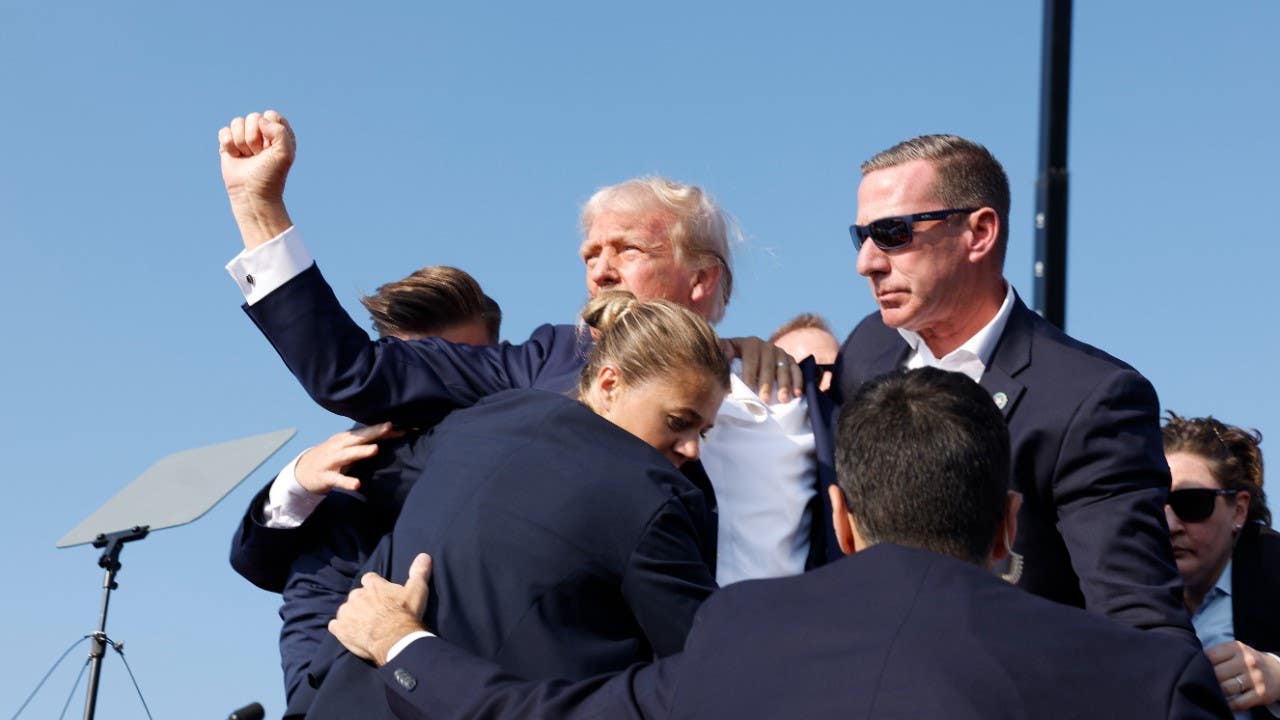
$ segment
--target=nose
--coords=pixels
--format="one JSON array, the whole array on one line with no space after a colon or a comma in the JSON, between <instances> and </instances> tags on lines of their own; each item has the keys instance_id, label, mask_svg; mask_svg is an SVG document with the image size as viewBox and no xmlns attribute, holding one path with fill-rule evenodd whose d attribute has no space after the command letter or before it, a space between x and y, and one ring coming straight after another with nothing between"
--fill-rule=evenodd
<instances>
[{"instance_id":1,"label":"nose","mask_svg":"<svg viewBox=\"0 0 1280 720\"><path fill-rule=\"evenodd\" d=\"M687 461L697 460L699 456L700 442L698 437L678 441L673 447L675 454L682 459L682 462Z\"/></svg>"},{"instance_id":2,"label":"nose","mask_svg":"<svg viewBox=\"0 0 1280 720\"><path fill-rule=\"evenodd\" d=\"M1168 505L1165 505L1164 510L1167 523L1171 535L1172 535L1183 530L1180 519L1177 516Z\"/></svg>"},{"instance_id":3,"label":"nose","mask_svg":"<svg viewBox=\"0 0 1280 720\"><path fill-rule=\"evenodd\" d=\"M615 266L616 253L610 248L604 248L596 258L587 271L587 278L590 286L599 288L612 286L618 284L619 278Z\"/></svg>"},{"instance_id":4,"label":"nose","mask_svg":"<svg viewBox=\"0 0 1280 720\"><path fill-rule=\"evenodd\" d=\"M887 256L870 238L862 243L858 253L856 267L857 272L864 277L868 277L874 273L883 273L889 270Z\"/></svg>"}]
</instances>

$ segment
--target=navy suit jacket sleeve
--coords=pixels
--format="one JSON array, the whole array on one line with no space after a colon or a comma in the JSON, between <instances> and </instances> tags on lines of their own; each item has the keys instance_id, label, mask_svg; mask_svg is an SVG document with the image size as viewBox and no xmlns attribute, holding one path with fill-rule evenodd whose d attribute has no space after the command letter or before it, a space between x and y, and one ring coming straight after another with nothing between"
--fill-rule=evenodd
<instances>
[{"instance_id":1,"label":"navy suit jacket sleeve","mask_svg":"<svg viewBox=\"0 0 1280 720\"><path fill-rule=\"evenodd\" d=\"M378 671L386 686L386 696L395 716L404 720L466 718L491 720L537 718L573 720L600 719L637 720L668 717L673 691L681 675L679 655L650 664L635 665L618 674L599 676L580 681L526 681L503 671L496 663L472 655L438 638L424 638L409 645L401 654Z\"/></svg>"},{"instance_id":2,"label":"navy suit jacket sleeve","mask_svg":"<svg viewBox=\"0 0 1280 720\"><path fill-rule=\"evenodd\" d=\"M657 657L664 657L681 651L699 607L717 587L713 574L695 540L698 536L692 514L701 510L697 507L700 493L696 496L674 497L663 505L653 517L631 556L622 580L622 593Z\"/></svg>"},{"instance_id":3,"label":"navy suit jacket sleeve","mask_svg":"<svg viewBox=\"0 0 1280 720\"><path fill-rule=\"evenodd\" d=\"M1163 521L1163 507L1167 494L1167 475L1152 470L1164 466L1161 440L1151 421L1159 407L1155 391L1147 380L1132 370L1122 370L1105 379L1080 406L1063 436L1053 488L1059 529L1070 552L1070 558L1088 609L1140 628L1165 630L1185 639L1186 622L1176 576L1169 573L1168 531Z\"/></svg>"},{"instance_id":4,"label":"navy suit jacket sleeve","mask_svg":"<svg viewBox=\"0 0 1280 720\"><path fill-rule=\"evenodd\" d=\"M505 389L535 387L563 391L566 387L548 387L542 382L549 377L558 379L581 367L580 345L574 327L545 325L536 329L530 339L521 345L478 346L456 345L433 337L409 342L387 337L373 342L343 309L315 264L257 302L244 308L312 398L324 408L361 422L372 423L388 420L411 426L430 424L455 407L469 406L480 398Z\"/></svg>"},{"instance_id":5,"label":"navy suit jacket sleeve","mask_svg":"<svg viewBox=\"0 0 1280 720\"><path fill-rule=\"evenodd\" d=\"M253 497L232 539L230 558L231 565L240 575L261 589L277 593L282 591L288 579L290 568L304 545L306 533L302 526L295 528L271 528L264 525L262 513L273 479Z\"/></svg>"},{"instance_id":6,"label":"navy suit jacket sleeve","mask_svg":"<svg viewBox=\"0 0 1280 720\"><path fill-rule=\"evenodd\" d=\"M1188 660L1172 689L1168 706L1168 717L1172 719L1185 720L1196 720L1204 718L1214 718L1218 720L1229 720L1234 717L1228 707L1212 669L1203 653L1196 651L1189 655Z\"/></svg>"}]
</instances>

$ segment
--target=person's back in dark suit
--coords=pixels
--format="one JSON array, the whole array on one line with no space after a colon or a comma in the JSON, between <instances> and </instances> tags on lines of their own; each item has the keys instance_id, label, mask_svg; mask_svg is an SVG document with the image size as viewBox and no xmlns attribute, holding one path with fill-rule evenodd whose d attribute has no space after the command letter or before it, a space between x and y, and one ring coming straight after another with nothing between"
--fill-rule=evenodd
<instances>
[{"instance_id":1,"label":"person's back in dark suit","mask_svg":"<svg viewBox=\"0 0 1280 720\"><path fill-rule=\"evenodd\" d=\"M970 718L974 720L1064 718L1228 718L1212 672L1200 652L1184 642L1140 631L1027 594L974 565L928 551L883 544L797 577L739 583L714 593L699 612L683 654L606 679L559 685L521 681L441 640L418 640L380 671L399 718L733 718ZM394 680L396 670L410 671L419 682L411 692Z\"/></svg>"}]
</instances>

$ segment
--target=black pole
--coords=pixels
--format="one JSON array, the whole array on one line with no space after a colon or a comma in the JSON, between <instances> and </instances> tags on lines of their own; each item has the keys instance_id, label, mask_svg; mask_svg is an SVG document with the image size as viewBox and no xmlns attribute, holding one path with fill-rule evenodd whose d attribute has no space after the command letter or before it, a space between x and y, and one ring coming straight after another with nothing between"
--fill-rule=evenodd
<instances>
[{"instance_id":1,"label":"black pole","mask_svg":"<svg viewBox=\"0 0 1280 720\"><path fill-rule=\"evenodd\" d=\"M105 631L106 621L111 591L118 587L115 581L115 574L120 568L119 555L124 543L146 537L149 531L148 526L136 526L131 529L109 534L99 534L93 543L94 547L105 549L99 560L99 565L105 569L103 597L98 628L91 636L92 643L89 655L90 663L90 675L86 698L84 720L94 720L102 663L109 640Z\"/></svg>"},{"instance_id":2,"label":"black pole","mask_svg":"<svg viewBox=\"0 0 1280 720\"><path fill-rule=\"evenodd\" d=\"M1068 183L1067 154L1069 103L1072 0L1045 0L1042 51L1041 123L1035 223L1036 246L1035 275L1035 310L1059 328L1065 328L1065 317Z\"/></svg>"}]
</instances>

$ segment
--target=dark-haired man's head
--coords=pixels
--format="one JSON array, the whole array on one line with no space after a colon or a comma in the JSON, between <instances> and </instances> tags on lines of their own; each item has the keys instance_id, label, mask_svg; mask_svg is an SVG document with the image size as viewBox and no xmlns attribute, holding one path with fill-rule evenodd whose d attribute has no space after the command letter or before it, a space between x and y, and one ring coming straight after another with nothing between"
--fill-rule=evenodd
<instances>
[{"instance_id":1,"label":"dark-haired man's head","mask_svg":"<svg viewBox=\"0 0 1280 720\"><path fill-rule=\"evenodd\" d=\"M885 375L865 385L846 405L837 430L836 463L840 489L831 488L837 535L845 553L883 542L926 549L986 566L1007 554L1020 497L1009 492L1010 444L1006 423L986 391L963 375L929 368Z\"/></svg>"},{"instance_id":2,"label":"dark-haired man's head","mask_svg":"<svg viewBox=\"0 0 1280 720\"><path fill-rule=\"evenodd\" d=\"M494 344L498 342L501 319L501 311L496 302L483 293L475 279L463 270L447 266L427 266L403 279L380 286L373 295L362 297L361 302L370 313L374 329L381 336L408 340L426 337L440 337L451 342L473 345Z\"/></svg>"}]
</instances>

